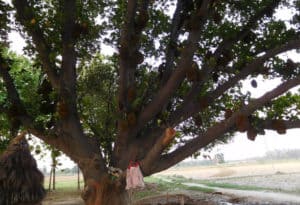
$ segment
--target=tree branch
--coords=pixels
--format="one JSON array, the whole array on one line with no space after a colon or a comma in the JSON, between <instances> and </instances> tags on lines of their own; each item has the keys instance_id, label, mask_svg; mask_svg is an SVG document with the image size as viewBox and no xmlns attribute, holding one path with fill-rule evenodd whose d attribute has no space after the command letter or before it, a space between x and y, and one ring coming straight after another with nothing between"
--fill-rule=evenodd
<instances>
[{"instance_id":1,"label":"tree branch","mask_svg":"<svg viewBox=\"0 0 300 205\"><path fill-rule=\"evenodd\" d=\"M172 18L172 22L170 27L171 33L170 31L169 42L166 52L166 61L164 65L162 63L163 69L163 74L161 82L163 86L165 83L169 78L174 65L175 54L177 50L176 44L177 44L178 37L180 33L180 29L181 29L184 19L183 20L184 12L184 0L177 0L177 6Z\"/></svg>"},{"instance_id":2,"label":"tree branch","mask_svg":"<svg viewBox=\"0 0 300 205\"><path fill-rule=\"evenodd\" d=\"M218 47L214 53L212 57L216 59L218 59L233 46L240 40L243 40L248 35L252 28L256 26L256 22L260 19L267 13L271 10L269 9L274 10L281 0L278 0L270 2L270 4L262 9L257 13L251 17L250 18L246 25L240 30L230 39L223 39L223 41ZM203 76L201 81L193 83L192 87L188 94L185 96L184 101L182 105L182 107L188 107L191 101L194 100L194 96L198 93L206 81L207 82L210 78L214 69L214 67L208 66L206 62L203 67L205 68L203 73L202 74ZM226 63L227 63L232 60L232 58L228 58Z\"/></svg>"},{"instance_id":3,"label":"tree branch","mask_svg":"<svg viewBox=\"0 0 300 205\"><path fill-rule=\"evenodd\" d=\"M2 77L5 84L6 90L7 90L7 94L9 101L17 107L24 112L25 112L24 107L21 102L19 95L14 84L14 82L8 71L8 69L10 69L8 64L6 63L4 57L3 59L2 55L1 53L0 60L0 74Z\"/></svg>"},{"instance_id":4,"label":"tree branch","mask_svg":"<svg viewBox=\"0 0 300 205\"><path fill-rule=\"evenodd\" d=\"M75 28L76 10L77 10L76 5L76 0L65 0L62 4L63 21L62 38L62 63L60 79L60 94L65 106L67 106L68 114L75 116L77 116L77 110L76 103L77 99L76 92L76 54L74 46L75 46L75 39L73 33Z\"/></svg>"},{"instance_id":5,"label":"tree branch","mask_svg":"<svg viewBox=\"0 0 300 205\"><path fill-rule=\"evenodd\" d=\"M122 145L129 141L130 136L134 137L143 127L144 125L154 117L168 101L170 96L172 96L174 91L181 83L185 76L186 69L191 66L194 53L197 47L197 43L199 40L202 25L205 23L207 18L209 14L209 0L204 0L201 5L194 14L191 19L191 30L185 47L181 55L181 59L177 68L163 88L159 92L155 98L140 114L136 122L137 122L136 126L129 130L129 132L120 132L120 128L115 147L115 156L119 156L126 151ZM121 54L126 52L120 50ZM119 166L124 168L124 164ZM116 158L114 161L118 161Z\"/></svg>"},{"instance_id":6,"label":"tree branch","mask_svg":"<svg viewBox=\"0 0 300 205\"><path fill-rule=\"evenodd\" d=\"M0 52L0 74L4 82L7 92L8 101L12 104L7 108L6 112L10 119L8 120L14 120L12 121L11 122L11 134L13 135L17 134L18 131L22 122L23 121L28 119L29 117L25 108L22 102L21 101L19 94L14 84L14 81L9 72L10 67L2 55L2 52Z\"/></svg>"},{"instance_id":7,"label":"tree branch","mask_svg":"<svg viewBox=\"0 0 300 205\"><path fill-rule=\"evenodd\" d=\"M65 153L73 159L78 162L80 158L77 156L77 152L82 151L81 153L85 153L86 158L88 158L97 152L98 157L101 158L101 154L99 149L93 144L89 144L86 140L83 140L83 137L79 138L81 140L72 140L76 135L71 136L67 135L62 131L58 127L52 130L46 132L43 128L40 128L36 126L32 118L27 112L23 105L19 95L14 84L13 80L8 71L9 65L5 61L1 54L0 59L0 74L2 77L7 91L8 99L14 107L18 118L26 130L43 140L47 143L61 149ZM76 147L75 151L71 151L70 147ZM102 168L106 166L103 162L101 165Z\"/></svg>"},{"instance_id":8,"label":"tree branch","mask_svg":"<svg viewBox=\"0 0 300 205\"><path fill-rule=\"evenodd\" d=\"M226 82L221 85L213 91L209 93L202 98L206 100L207 104L206 106L199 106L199 101L192 100L192 96L186 99L182 105L172 113L167 121L168 125L174 127L192 116L197 113L205 109L209 104L213 103L215 99L219 98L227 90L233 86L241 80L247 77L247 76L258 69L262 63L263 63L268 59L283 52L293 49L300 48L300 40L293 40L278 47L268 50L263 56L259 57L251 63L245 67L242 71L235 76L231 78ZM142 148L146 151L146 150L150 150L152 146L158 146L154 144L159 142L154 140L159 138L162 128L156 128L150 132L146 132L150 134L145 136L145 140L144 144L147 144L147 149L146 147Z\"/></svg>"},{"instance_id":9,"label":"tree branch","mask_svg":"<svg viewBox=\"0 0 300 205\"><path fill-rule=\"evenodd\" d=\"M275 9L282 0L273 0L275 1L270 1L270 5L266 6L257 12L256 14L251 17L250 18L246 25L234 35L234 39L233 37L232 40L225 39L217 49L214 54L215 56L219 56L225 51L229 49L238 41L243 39L248 35L252 28L257 26L257 21L263 17L265 15L271 11L275 12Z\"/></svg>"},{"instance_id":10,"label":"tree branch","mask_svg":"<svg viewBox=\"0 0 300 205\"><path fill-rule=\"evenodd\" d=\"M250 74L257 70L266 60L279 54L290 50L300 48L300 40L291 40L285 44L274 48L269 50L262 56L257 58L253 62L249 64L240 72L231 78L226 82L219 86L213 91L207 94L205 97L207 101L207 104L209 104L219 97L227 90L241 80L245 78ZM187 119L192 116L192 115L201 111L203 109L206 107L200 107L198 102L193 101L192 97L197 93L195 89L189 93L189 96L183 104L175 111L171 114L168 121L171 126L174 126Z\"/></svg>"},{"instance_id":11,"label":"tree branch","mask_svg":"<svg viewBox=\"0 0 300 205\"><path fill-rule=\"evenodd\" d=\"M60 94L62 106L65 106L66 111L66 115L60 115L61 119L61 125L58 124L57 128L60 135L63 136L61 140L63 141L66 146L63 151L75 160L82 168L86 169L85 165L98 167L101 171L105 170L105 161L100 150L99 144L93 142L84 134L82 126L79 119L77 107L76 77L76 54L75 47L76 39L73 33L75 29L76 13L77 9L76 0L65 0L62 4L63 21L62 36L62 65L60 79Z\"/></svg>"},{"instance_id":12,"label":"tree branch","mask_svg":"<svg viewBox=\"0 0 300 205\"><path fill-rule=\"evenodd\" d=\"M132 112L130 104L133 102L132 92L135 92L135 82L136 84L135 74L138 64L142 63L144 58L143 54L139 51L140 47L140 42L143 29L145 28L148 20L148 8L151 0L144 0L139 2L135 0L129 0L127 6L127 12L125 18L125 23L122 30L121 35L121 46L119 50L120 56L119 78L118 101L118 106L121 118L118 121L118 134L114 148L114 157L113 161L116 162L121 160L116 159L121 156L123 152L125 147L124 145L129 137L129 132L122 130L120 125L128 113Z\"/></svg>"},{"instance_id":13,"label":"tree branch","mask_svg":"<svg viewBox=\"0 0 300 205\"><path fill-rule=\"evenodd\" d=\"M152 170L147 170L146 174L150 174L152 173L161 171L168 168L173 165L184 159L203 147L207 146L210 143L215 140L220 136L228 131L232 127L234 126L238 116L243 115L248 116L252 113L257 109L270 101L275 98L283 94L292 88L300 84L300 76L293 79L284 82L277 87L271 91L266 93L261 97L252 101L247 105L243 106L240 110L236 112L228 119L218 123L211 127L204 133L201 134L197 137L191 140L184 145L178 148L172 152L162 156L160 161L158 162L156 166L153 166Z\"/></svg>"},{"instance_id":14,"label":"tree branch","mask_svg":"<svg viewBox=\"0 0 300 205\"><path fill-rule=\"evenodd\" d=\"M120 60L120 71L122 71L123 75L120 75L120 83L122 82L119 89L119 93L120 97L119 102L123 102L123 105L121 105L120 110L129 111L129 107L132 99L128 99L128 89L135 87L135 72L137 68L138 64L142 63L144 58L143 54L139 51L140 47L142 32L146 26L148 21L148 8L151 0L144 0L139 3L134 0L128 2L126 22L122 31L121 37Z\"/></svg>"},{"instance_id":15,"label":"tree branch","mask_svg":"<svg viewBox=\"0 0 300 205\"><path fill-rule=\"evenodd\" d=\"M157 140L157 141L152 148L148 151L146 155L140 163L144 170L146 170L150 169L152 165L159 157L165 148L170 145L170 144L173 140L175 135L175 130L172 128L167 128L163 133Z\"/></svg>"},{"instance_id":16,"label":"tree branch","mask_svg":"<svg viewBox=\"0 0 300 205\"><path fill-rule=\"evenodd\" d=\"M46 41L43 32L38 24L32 7L27 0L18 1L20 0L14 0L13 3L15 7L17 12L17 16L16 18L24 27L32 38L39 56L41 60L43 69L47 75L51 83L54 88L58 89L59 84L59 80L57 70L59 69L55 66L55 62L53 62L49 57L51 53L51 47Z\"/></svg>"},{"instance_id":17,"label":"tree branch","mask_svg":"<svg viewBox=\"0 0 300 205\"><path fill-rule=\"evenodd\" d=\"M197 44L200 36L201 31L201 27L206 20L209 13L208 6L208 0L204 0L202 5L196 13L192 18L192 22L194 23L193 28L190 33L188 38L187 43L182 52L178 66L164 86L158 92L156 96L153 100L143 111L140 115L138 119L138 123L137 130L139 130L157 114L161 109L165 105L184 79L187 69L192 66L192 62L194 53L197 48Z\"/></svg>"},{"instance_id":18,"label":"tree branch","mask_svg":"<svg viewBox=\"0 0 300 205\"><path fill-rule=\"evenodd\" d=\"M283 126L287 129L295 129L300 128L300 120L280 120L283 124ZM270 130L275 130L275 131L278 129L274 128L273 122L274 124L274 120L272 120L268 119L268 120L259 121L261 122L260 127L261 128L262 128Z\"/></svg>"},{"instance_id":19,"label":"tree branch","mask_svg":"<svg viewBox=\"0 0 300 205\"><path fill-rule=\"evenodd\" d=\"M127 6L127 12L125 18L125 23L121 32L121 38L120 36L121 46L119 50L120 56L119 79L119 87L118 96L119 106L119 110L123 110L126 105L127 99L127 94L128 84L130 80L135 80L133 79L129 79L129 76L133 77L129 73L131 70L131 74L135 68L132 68L130 61L133 56L134 51L135 51L139 40L139 36L134 35L134 21L136 13L137 7L137 0L129 0Z\"/></svg>"},{"instance_id":20,"label":"tree branch","mask_svg":"<svg viewBox=\"0 0 300 205\"><path fill-rule=\"evenodd\" d=\"M72 34L74 27L76 15L76 0L67 0L62 2L63 25L62 36L63 51L62 52L62 73L60 76L60 80L57 72L57 68L50 58L51 48L47 43L43 34L43 32L39 26L31 5L30 5L28 0L15 0L13 3L17 11L17 19L25 28L32 38L42 62L43 68L49 78L53 87L60 91L61 96L66 102L69 110L68 120L63 120L62 126L59 122L53 130L48 131L53 134L46 135L42 130L35 128L33 122L31 119L22 124L32 133L48 143L63 150L67 155L84 167L84 163L98 167L101 171L105 170L105 163L99 148L95 145L88 142L88 140L84 134L77 115L76 100L76 75L75 71L76 65L75 40Z\"/></svg>"}]
</instances>

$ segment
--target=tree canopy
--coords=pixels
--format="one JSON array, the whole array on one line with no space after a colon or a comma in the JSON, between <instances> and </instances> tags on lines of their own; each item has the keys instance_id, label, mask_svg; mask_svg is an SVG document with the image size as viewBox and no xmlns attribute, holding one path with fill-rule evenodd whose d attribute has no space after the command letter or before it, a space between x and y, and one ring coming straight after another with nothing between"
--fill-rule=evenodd
<instances>
[{"instance_id":1,"label":"tree canopy","mask_svg":"<svg viewBox=\"0 0 300 205\"><path fill-rule=\"evenodd\" d=\"M165 169L196 153L201 149L208 148L221 141L226 142L234 132L246 132L249 139L253 141L258 134L263 134L266 129L275 130L282 135L289 129L300 127L299 114L299 92L289 91L300 84L300 75L299 62L282 56L290 51L297 52L300 47L299 31L300 19L300 0L255 0L251 1L219 0L170 0L166 1L142 0L105 0L101 1L85 0L14 0L11 5L1 2L0 24L1 46L0 70L1 80L0 89L1 111L1 136L12 135L19 130L24 129L65 153L78 163L84 174L86 185L91 177L96 181L107 172L107 166L113 166L125 170L130 161L139 161L144 175L150 175ZM260 89L261 84L255 80L259 76L268 79L281 78L281 84L256 99L249 93L242 92L242 81L250 78L252 88ZM20 57L13 57L7 54L8 43L7 36L11 29L20 33L26 40L25 54L29 60L24 60L18 64ZM113 55L107 57L102 54L108 46L113 50ZM285 10L292 18L285 18L278 16L278 12Z\"/></svg>"}]
</instances>

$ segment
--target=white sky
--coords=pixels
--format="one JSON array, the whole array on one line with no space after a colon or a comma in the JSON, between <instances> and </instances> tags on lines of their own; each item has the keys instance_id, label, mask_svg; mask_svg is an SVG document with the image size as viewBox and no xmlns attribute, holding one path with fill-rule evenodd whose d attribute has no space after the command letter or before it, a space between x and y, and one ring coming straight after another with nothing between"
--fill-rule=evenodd
<instances>
[{"instance_id":1,"label":"white sky","mask_svg":"<svg viewBox=\"0 0 300 205\"><path fill-rule=\"evenodd\" d=\"M231 143L224 145L220 145L215 148L213 152L219 152L224 153L225 160L238 160L250 158L260 156L264 156L265 153L269 151L277 150L300 149L300 142L299 129L295 129L293 130L288 130L285 135L280 135L273 131L266 131L266 135L258 135L255 141L251 141L247 139L246 133L237 133Z\"/></svg>"},{"instance_id":2,"label":"white sky","mask_svg":"<svg viewBox=\"0 0 300 205\"><path fill-rule=\"evenodd\" d=\"M300 149L300 129L295 129L291 130L288 130L285 135L279 135L275 132L271 131L267 131L265 136L258 136L254 142L247 139L246 133L237 133L233 139L232 142L225 145L220 145L214 148L213 152L220 152L224 153L225 160L236 160L249 158L257 156L262 156L268 151L282 149ZM250 84L250 79L246 80L243 85L244 85L244 91L250 91L253 97L259 97L267 91L273 88L280 83L280 80L278 79L271 81L264 81L260 76L257 80L258 86L257 88L252 88ZM16 32L9 33L9 38L11 42L11 49L19 54L23 54L22 49L25 45L24 39ZM38 157L36 157L40 168L44 166L49 167L50 162L50 158L48 155L45 159L41 159ZM75 164L65 157L61 157L60 161L64 163L63 164L62 168L71 167ZM299 54L295 54L295 52L291 52L293 53L284 54L284 57L299 61ZM287 13L286 11L279 11L277 15L285 19L287 16L291 16L291 13ZM113 50L110 48L103 46L103 51L108 55L112 54Z\"/></svg>"},{"instance_id":3,"label":"white sky","mask_svg":"<svg viewBox=\"0 0 300 205\"><path fill-rule=\"evenodd\" d=\"M248 140L246 133L241 133L237 132L231 142L225 145L220 145L214 148L213 152L220 152L224 153L225 160L237 160L249 158L259 156L263 156L266 152L274 150L300 149L300 129L292 129L287 131L286 135L280 135L275 131L266 131L266 135L258 135L255 141ZM268 80L264 80L261 75L256 79L258 84L257 88L253 88L250 84L251 79L245 80L243 84L243 91L245 92L250 91L252 97L257 98L276 87L281 81L280 79ZM296 53L290 53L289 58L296 59ZM299 86L291 90L297 92ZM300 59L298 56L298 61Z\"/></svg>"}]
</instances>

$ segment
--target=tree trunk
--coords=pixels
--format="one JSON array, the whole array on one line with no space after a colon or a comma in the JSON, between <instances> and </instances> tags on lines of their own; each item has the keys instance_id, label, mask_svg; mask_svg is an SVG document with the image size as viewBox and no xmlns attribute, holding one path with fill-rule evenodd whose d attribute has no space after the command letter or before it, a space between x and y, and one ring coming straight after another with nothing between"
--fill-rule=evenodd
<instances>
[{"instance_id":1,"label":"tree trunk","mask_svg":"<svg viewBox=\"0 0 300 205\"><path fill-rule=\"evenodd\" d=\"M130 203L128 194L126 190L125 189L125 180L123 176L122 180L120 179L113 179L109 176L107 175L103 177L102 176L101 180L97 181L93 179L89 179L85 180L85 187L82 193L82 197L85 202L86 205L129 205Z\"/></svg>"}]
</instances>

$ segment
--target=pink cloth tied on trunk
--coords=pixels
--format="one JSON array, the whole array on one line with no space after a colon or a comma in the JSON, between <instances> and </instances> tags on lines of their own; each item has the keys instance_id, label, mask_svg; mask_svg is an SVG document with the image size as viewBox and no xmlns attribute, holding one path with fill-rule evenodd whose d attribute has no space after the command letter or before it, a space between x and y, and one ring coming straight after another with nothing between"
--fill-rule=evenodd
<instances>
[{"instance_id":1,"label":"pink cloth tied on trunk","mask_svg":"<svg viewBox=\"0 0 300 205\"><path fill-rule=\"evenodd\" d=\"M145 186L142 173L140 168L139 163L135 162L136 163L130 162L130 164L127 169L126 172L126 190L138 188L143 188Z\"/></svg>"}]
</instances>

